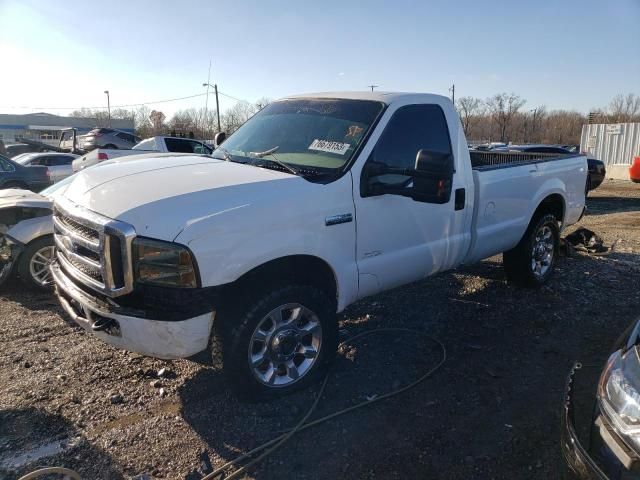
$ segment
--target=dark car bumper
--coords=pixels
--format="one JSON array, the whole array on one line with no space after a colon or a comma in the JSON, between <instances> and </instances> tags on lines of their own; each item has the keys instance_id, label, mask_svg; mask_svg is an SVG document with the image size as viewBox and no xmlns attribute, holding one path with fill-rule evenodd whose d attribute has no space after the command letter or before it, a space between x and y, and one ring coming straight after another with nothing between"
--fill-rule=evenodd
<instances>
[{"instance_id":1,"label":"dark car bumper","mask_svg":"<svg viewBox=\"0 0 640 480\"><path fill-rule=\"evenodd\" d=\"M594 422L592 426L590 444L586 448L581 442L576 431L574 405L574 384L576 372L580 370L580 365L576 364L572 369L567 379L561 423L561 446L563 455L568 471L566 477L571 479L616 480L640 480L639 460L635 454L626 447L604 417L596 413Z\"/></svg>"},{"instance_id":2,"label":"dark car bumper","mask_svg":"<svg viewBox=\"0 0 640 480\"><path fill-rule=\"evenodd\" d=\"M605 171L601 171L603 172L590 172L590 181L589 190L593 190L600 186L601 184L604 180L606 175Z\"/></svg>"},{"instance_id":3,"label":"dark car bumper","mask_svg":"<svg viewBox=\"0 0 640 480\"><path fill-rule=\"evenodd\" d=\"M36 193L37 193L47 188L53 184L53 182L49 181L37 181L33 182L29 182L28 186L30 190Z\"/></svg>"}]
</instances>

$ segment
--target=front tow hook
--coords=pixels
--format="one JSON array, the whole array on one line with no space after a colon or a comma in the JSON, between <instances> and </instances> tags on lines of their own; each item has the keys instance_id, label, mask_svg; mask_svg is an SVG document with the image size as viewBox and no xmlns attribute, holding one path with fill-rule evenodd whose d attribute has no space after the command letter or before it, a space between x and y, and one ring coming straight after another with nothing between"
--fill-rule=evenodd
<instances>
[{"instance_id":1,"label":"front tow hook","mask_svg":"<svg viewBox=\"0 0 640 480\"><path fill-rule=\"evenodd\" d=\"M91 326L92 330L96 332L112 330L118 328L118 323L114 319L105 317L99 317Z\"/></svg>"}]
</instances>

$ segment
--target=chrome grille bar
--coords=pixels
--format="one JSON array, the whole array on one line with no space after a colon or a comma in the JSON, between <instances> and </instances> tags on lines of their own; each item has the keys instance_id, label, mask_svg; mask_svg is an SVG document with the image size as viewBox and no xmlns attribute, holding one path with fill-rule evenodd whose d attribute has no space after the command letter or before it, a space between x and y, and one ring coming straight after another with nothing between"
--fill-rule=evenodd
<instances>
[{"instance_id":1,"label":"chrome grille bar","mask_svg":"<svg viewBox=\"0 0 640 480\"><path fill-rule=\"evenodd\" d=\"M115 297L133 291L133 276L131 262L132 242L136 232L131 225L108 218L72 203L64 197L60 197L55 200L54 209L54 236L58 259L62 268L74 279L108 296ZM114 276L114 270L119 274ZM115 260L118 264L114 265Z\"/></svg>"},{"instance_id":2,"label":"chrome grille bar","mask_svg":"<svg viewBox=\"0 0 640 480\"><path fill-rule=\"evenodd\" d=\"M100 253L100 245L99 240L94 242L84 237L76 231L69 229L56 215L53 218L55 228L60 231L65 235L72 238L74 242L96 252L96 253Z\"/></svg>"}]
</instances>

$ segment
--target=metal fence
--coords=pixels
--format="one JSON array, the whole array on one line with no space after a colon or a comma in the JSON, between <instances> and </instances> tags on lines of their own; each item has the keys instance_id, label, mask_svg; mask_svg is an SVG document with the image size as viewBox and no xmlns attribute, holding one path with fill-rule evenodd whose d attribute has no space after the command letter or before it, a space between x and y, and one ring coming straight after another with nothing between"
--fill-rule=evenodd
<instances>
[{"instance_id":1,"label":"metal fence","mask_svg":"<svg viewBox=\"0 0 640 480\"><path fill-rule=\"evenodd\" d=\"M580 150L585 151L595 158L601 160L607 165L631 165L632 161L635 156L640 156L640 123L621 123L617 124L597 124L583 125L582 129Z\"/></svg>"}]
</instances>

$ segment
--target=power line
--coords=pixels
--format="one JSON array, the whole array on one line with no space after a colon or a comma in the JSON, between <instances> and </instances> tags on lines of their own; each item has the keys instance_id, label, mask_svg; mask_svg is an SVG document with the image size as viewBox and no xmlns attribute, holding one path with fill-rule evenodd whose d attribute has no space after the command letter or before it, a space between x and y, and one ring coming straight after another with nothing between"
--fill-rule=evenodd
<instances>
[{"instance_id":1,"label":"power line","mask_svg":"<svg viewBox=\"0 0 640 480\"><path fill-rule=\"evenodd\" d=\"M208 93L204 92L187 96L167 99L153 101L149 101L130 104L116 105L111 105L111 109L120 108L128 108L149 105L159 104L183 100L205 96ZM54 107L32 106L0 106L0 109L14 109L37 110L79 110L85 108L93 110L105 110L105 106L94 106L88 107L84 106L68 107ZM247 101L225 93L218 91L219 94L239 102L247 102Z\"/></svg>"},{"instance_id":2,"label":"power line","mask_svg":"<svg viewBox=\"0 0 640 480\"><path fill-rule=\"evenodd\" d=\"M236 97L230 95L222 92L223 91L218 90L218 92L219 94L237 101L243 102L247 102L247 100L240 99Z\"/></svg>"}]
</instances>

